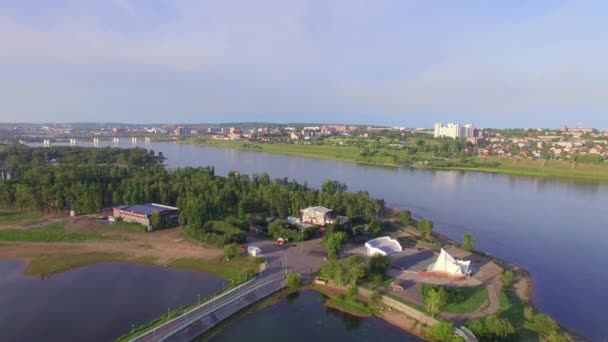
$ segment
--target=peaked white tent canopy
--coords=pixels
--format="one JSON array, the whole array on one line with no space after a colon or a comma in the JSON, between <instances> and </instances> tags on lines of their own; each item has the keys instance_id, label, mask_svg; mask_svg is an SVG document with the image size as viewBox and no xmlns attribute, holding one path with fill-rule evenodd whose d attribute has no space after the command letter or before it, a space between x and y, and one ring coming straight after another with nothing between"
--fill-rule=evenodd
<instances>
[{"instance_id":1,"label":"peaked white tent canopy","mask_svg":"<svg viewBox=\"0 0 608 342\"><path fill-rule=\"evenodd\" d=\"M454 258L443 249L442 249L436 262L429 267L428 272L436 272L445 273L449 275L467 275L469 272L470 261L459 260Z\"/></svg>"}]
</instances>

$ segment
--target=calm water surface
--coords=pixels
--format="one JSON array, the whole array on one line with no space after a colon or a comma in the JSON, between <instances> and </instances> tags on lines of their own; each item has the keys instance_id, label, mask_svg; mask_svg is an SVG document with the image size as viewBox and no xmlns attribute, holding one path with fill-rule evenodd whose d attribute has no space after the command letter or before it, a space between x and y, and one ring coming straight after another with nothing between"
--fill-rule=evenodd
<instances>
[{"instance_id":1,"label":"calm water surface","mask_svg":"<svg viewBox=\"0 0 608 342\"><path fill-rule=\"evenodd\" d=\"M376 341L380 338L385 342L396 341L421 341L420 339L397 328L376 317L360 319L323 306L323 297L320 293L312 291L305 291L291 296L277 304L258 312L244 316L231 324L228 328L214 338L213 341L289 341L293 342L330 341Z\"/></svg>"},{"instance_id":2,"label":"calm water surface","mask_svg":"<svg viewBox=\"0 0 608 342\"><path fill-rule=\"evenodd\" d=\"M352 163L183 144L165 143L152 143L139 146L162 151L167 158L168 167L202 166L213 165L218 175L225 175L233 169L249 174L267 172L273 177L285 177L307 182L312 186L318 186L326 179L334 179L346 183L350 190L367 190L373 197L383 198L389 206L411 209L415 216L428 218L434 221L436 230L459 241L464 233L471 232L477 240L476 247L499 257L518 263L530 271L534 278L534 302L563 325L595 340L608 339L608 269L604 266L608 258L608 186L604 183L511 176L473 172L416 170L405 168L368 166Z\"/></svg>"},{"instance_id":3,"label":"calm water surface","mask_svg":"<svg viewBox=\"0 0 608 342\"><path fill-rule=\"evenodd\" d=\"M138 325L143 324L165 313L169 307L176 308L196 301L198 292L203 297L210 295L222 288L222 279L209 275L194 272L142 265L115 263L105 263L92 265L56 275L48 279L23 275L24 262L19 260L0 260L0 341L110 341L131 330L132 324Z\"/></svg>"}]
</instances>

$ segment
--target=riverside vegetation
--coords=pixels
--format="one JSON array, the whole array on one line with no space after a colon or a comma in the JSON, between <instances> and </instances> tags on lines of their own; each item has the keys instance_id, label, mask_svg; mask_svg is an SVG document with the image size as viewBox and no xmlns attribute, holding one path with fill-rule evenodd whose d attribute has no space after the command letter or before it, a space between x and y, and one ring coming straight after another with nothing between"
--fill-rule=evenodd
<instances>
[{"instance_id":1,"label":"riverside vegetation","mask_svg":"<svg viewBox=\"0 0 608 342\"><path fill-rule=\"evenodd\" d=\"M466 141L447 138L434 139L426 134L416 134L404 141L395 140L395 137L374 136L369 139L340 137L305 143L267 142L248 142L195 138L185 139L187 143L252 151L256 151L297 156L381 165L411 165L417 168L474 171L532 176L544 176L608 181L608 165L597 158L586 158L586 156L577 156L572 160L549 160L540 158L504 157L492 156L480 157L467 152L467 147L471 147Z\"/></svg>"}]
</instances>

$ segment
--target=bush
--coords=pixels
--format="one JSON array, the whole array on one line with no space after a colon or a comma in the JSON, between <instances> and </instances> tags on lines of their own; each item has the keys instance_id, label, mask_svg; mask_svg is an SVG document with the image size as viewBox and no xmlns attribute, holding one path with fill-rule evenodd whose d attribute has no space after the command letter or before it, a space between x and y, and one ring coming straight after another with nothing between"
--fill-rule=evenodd
<instances>
[{"instance_id":1,"label":"bush","mask_svg":"<svg viewBox=\"0 0 608 342\"><path fill-rule=\"evenodd\" d=\"M213 246L221 247L231 243L241 243L246 241L246 234L240 229L226 222L220 221L207 221L201 230L197 229L188 228L183 232L188 236Z\"/></svg>"},{"instance_id":2,"label":"bush","mask_svg":"<svg viewBox=\"0 0 608 342\"><path fill-rule=\"evenodd\" d=\"M411 221L411 213L409 210L405 210L401 212L400 217L400 221L402 225L406 226L410 225Z\"/></svg>"},{"instance_id":3,"label":"bush","mask_svg":"<svg viewBox=\"0 0 608 342\"><path fill-rule=\"evenodd\" d=\"M431 221L424 219L423 219L418 222L418 229L425 237L431 234L433 230L433 224Z\"/></svg>"},{"instance_id":4,"label":"bush","mask_svg":"<svg viewBox=\"0 0 608 342\"><path fill-rule=\"evenodd\" d=\"M291 290L297 290L301 285L301 279L299 275L295 273L291 272L289 272L286 277L286 281L287 287Z\"/></svg>"},{"instance_id":5,"label":"bush","mask_svg":"<svg viewBox=\"0 0 608 342\"><path fill-rule=\"evenodd\" d=\"M346 293L346 297L351 299L355 299L357 297L358 291L357 287L356 286L352 286L348 288Z\"/></svg>"},{"instance_id":6,"label":"bush","mask_svg":"<svg viewBox=\"0 0 608 342\"><path fill-rule=\"evenodd\" d=\"M495 315L491 315L485 318L485 326L489 334L493 335L495 337L500 338L504 338L514 334L515 330L509 321L505 319L500 319Z\"/></svg>"},{"instance_id":7,"label":"bush","mask_svg":"<svg viewBox=\"0 0 608 342\"><path fill-rule=\"evenodd\" d=\"M369 259L368 266L368 272L369 276L373 279L378 276L382 279L384 278L390 266L390 259L388 256L378 255L378 254L373 256Z\"/></svg>"},{"instance_id":8,"label":"bush","mask_svg":"<svg viewBox=\"0 0 608 342\"><path fill-rule=\"evenodd\" d=\"M504 289L508 288L512 283L514 278L514 275L512 271L510 270L503 270L500 275L500 280Z\"/></svg>"},{"instance_id":9,"label":"bush","mask_svg":"<svg viewBox=\"0 0 608 342\"><path fill-rule=\"evenodd\" d=\"M559 326L553 319L546 315L541 313L537 313L539 314L534 315L533 323L532 325L535 330L543 334L548 335L559 332Z\"/></svg>"},{"instance_id":10,"label":"bush","mask_svg":"<svg viewBox=\"0 0 608 342\"><path fill-rule=\"evenodd\" d=\"M229 244L224 246L224 254L227 260L228 259L229 260L235 258L240 255L239 247L237 244L233 243Z\"/></svg>"},{"instance_id":11,"label":"bush","mask_svg":"<svg viewBox=\"0 0 608 342\"><path fill-rule=\"evenodd\" d=\"M237 284L238 283L242 283L247 281L251 279L256 276L256 272L252 270L248 269L244 269L240 271L236 279Z\"/></svg>"},{"instance_id":12,"label":"bush","mask_svg":"<svg viewBox=\"0 0 608 342\"><path fill-rule=\"evenodd\" d=\"M439 342L446 342L459 341L458 337L456 337L454 331L454 327L451 323L445 322L441 322L433 327L429 328L429 332L433 340Z\"/></svg>"}]
</instances>

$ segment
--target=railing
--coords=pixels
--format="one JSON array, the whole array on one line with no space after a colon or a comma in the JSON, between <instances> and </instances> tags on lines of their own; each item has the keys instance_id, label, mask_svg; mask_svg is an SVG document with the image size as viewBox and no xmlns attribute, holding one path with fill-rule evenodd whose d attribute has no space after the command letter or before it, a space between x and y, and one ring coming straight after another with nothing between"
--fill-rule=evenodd
<instances>
[{"instance_id":1,"label":"railing","mask_svg":"<svg viewBox=\"0 0 608 342\"><path fill-rule=\"evenodd\" d=\"M256 280L260 280L260 278L254 278L198 306L180 315L133 338L128 341L137 341L153 333L153 341L163 341L189 326L196 321L201 319L216 311L221 309L239 300L243 297L263 287L284 279L284 275L281 275L264 281L248 289L244 289L247 286L253 284ZM184 320L176 326L167 332L163 332L160 336L156 336L156 331L179 321ZM244 291L242 292L224 302L217 304L218 300L228 297L232 294L242 290ZM211 304L216 304L211 307L198 313L194 312Z\"/></svg>"}]
</instances>

